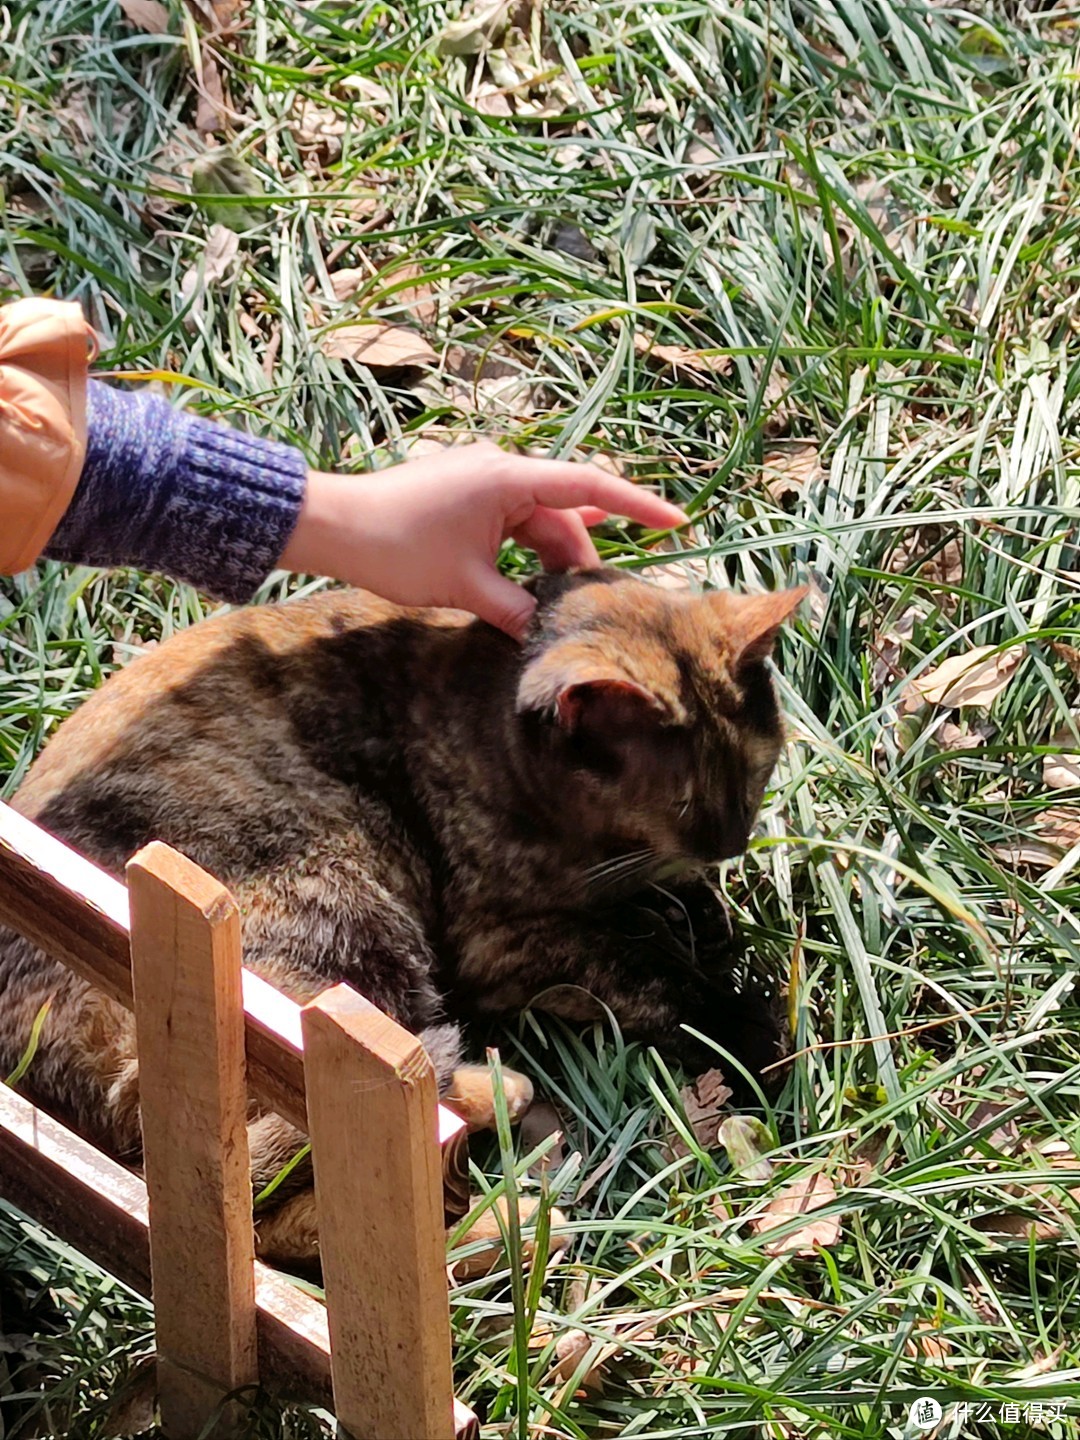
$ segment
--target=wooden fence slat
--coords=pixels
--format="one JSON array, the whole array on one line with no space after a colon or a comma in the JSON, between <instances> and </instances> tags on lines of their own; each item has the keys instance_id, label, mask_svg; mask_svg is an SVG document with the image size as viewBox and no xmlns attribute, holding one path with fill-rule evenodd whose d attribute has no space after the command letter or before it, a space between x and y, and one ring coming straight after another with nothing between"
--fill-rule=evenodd
<instances>
[{"instance_id":1,"label":"wooden fence slat","mask_svg":"<svg viewBox=\"0 0 1080 1440\"><path fill-rule=\"evenodd\" d=\"M447 1301L440 1160L432 1123L437 1100L434 1071L420 1041L347 986L339 984L303 1008L304 1054L322 1263L330 1330L335 1412L345 1430L364 1440L453 1440L454 1426L449 1317Z\"/></svg>"},{"instance_id":2,"label":"wooden fence slat","mask_svg":"<svg viewBox=\"0 0 1080 1440\"><path fill-rule=\"evenodd\" d=\"M151 1280L147 1192L142 1180L8 1088L0 1084L0 1197L30 1216L142 1296L151 1298ZM258 1261L255 1266L260 1380L271 1391L292 1398L332 1407L329 1340L325 1306Z\"/></svg>"},{"instance_id":3,"label":"wooden fence slat","mask_svg":"<svg viewBox=\"0 0 1080 1440\"><path fill-rule=\"evenodd\" d=\"M10 1089L0 1084L0 1198L19 1208L139 1294L151 1297L147 1188L140 1179ZM268 1390L287 1398L310 1402L333 1409L328 1320L323 1303L290 1283L287 1278L257 1261L255 1267L260 1381ZM455 1440L478 1440L478 1424L470 1409L454 1399Z\"/></svg>"},{"instance_id":4,"label":"wooden fence slat","mask_svg":"<svg viewBox=\"0 0 1080 1440\"><path fill-rule=\"evenodd\" d=\"M125 886L9 806L0 801L0 921L25 936L129 1010L133 1008L129 945L129 895ZM258 1099L303 1131L307 1130L300 1006L246 969L243 976L248 1080ZM438 1112L439 1140L442 1148L447 1219L456 1221L468 1211L466 1127L459 1117L441 1105Z\"/></svg>"},{"instance_id":5,"label":"wooden fence slat","mask_svg":"<svg viewBox=\"0 0 1080 1440\"><path fill-rule=\"evenodd\" d=\"M126 866L131 910L131 947L144 1161L150 1204L150 1237L158 1361L158 1381L163 1427L172 1440L196 1440L226 1392L258 1382L251 1179L247 1139L247 1109L239 913L226 887L166 845L156 841L139 852ZM233 1430L226 1413L219 1431Z\"/></svg>"}]
</instances>

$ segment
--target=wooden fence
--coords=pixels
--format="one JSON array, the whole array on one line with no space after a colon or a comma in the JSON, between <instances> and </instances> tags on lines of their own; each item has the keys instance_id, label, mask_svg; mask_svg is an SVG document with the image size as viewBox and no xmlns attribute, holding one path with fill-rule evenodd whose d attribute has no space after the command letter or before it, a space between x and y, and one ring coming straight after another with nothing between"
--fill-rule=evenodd
<instances>
[{"instance_id":1,"label":"wooden fence","mask_svg":"<svg viewBox=\"0 0 1080 1440\"><path fill-rule=\"evenodd\" d=\"M344 984L332 988L302 1009L242 966L237 905L221 883L164 844L152 843L130 861L125 887L7 806L0 805L0 919L135 1013L146 1183L0 1084L0 1194L154 1303L162 1423L171 1440L195 1440L229 1392L253 1385L332 1408L343 1431L361 1440L466 1440L479 1432L474 1416L453 1397L444 1241L444 1221L466 1213L465 1125L437 1102L433 1069L419 1041ZM311 1137L326 1306L255 1260L246 1122L248 1091ZM232 1421L226 1406L216 1433L226 1434Z\"/></svg>"}]
</instances>

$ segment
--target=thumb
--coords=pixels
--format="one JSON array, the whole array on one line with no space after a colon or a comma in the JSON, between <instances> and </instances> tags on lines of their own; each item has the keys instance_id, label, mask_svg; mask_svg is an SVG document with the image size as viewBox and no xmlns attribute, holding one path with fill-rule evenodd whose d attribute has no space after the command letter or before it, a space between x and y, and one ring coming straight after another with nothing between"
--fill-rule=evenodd
<instances>
[{"instance_id":1,"label":"thumb","mask_svg":"<svg viewBox=\"0 0 1080 1440\"><path fill-rule=\"evenodd\" d=\"M521 586L504 577L493 567L484 565L470 572L469 582L458 597L458 604L519 641L523 639L536 605L534 598Z\"/></svg>"}]
</instances>

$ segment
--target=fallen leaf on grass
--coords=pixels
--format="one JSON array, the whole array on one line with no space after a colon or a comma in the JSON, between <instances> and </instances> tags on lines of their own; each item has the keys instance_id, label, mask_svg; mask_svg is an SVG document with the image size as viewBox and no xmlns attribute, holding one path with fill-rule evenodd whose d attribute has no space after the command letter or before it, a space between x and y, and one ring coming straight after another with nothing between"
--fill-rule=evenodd
<instances>
[{"instance_id":1,"label":"fallen leaf on grass","mask_svg":"<svg viewBox=\"0 0 1080 1440\"><path fill-rule=\"evenodd\" d=\"M1005 1209L977 1217L972 1221L974 1228L984 1233L1012 1238L1047 1240L1059 1238L1065 1228L1064 1209L1066 1202L1076 1207L1080 1202L1080 1187L1065 1189L1037 1177L1008 1187L1008 1193L1027 1202L1031 1213ZM1080 1169L1080 1160L1066 1143L1052 1138L1035 1149L1048 1170Z\"/></svg>"},{"instance_id":2,"label":"fallen leaf on grass","mask_svg":"<svg viewBox=\"0 0 1080 1440\"><path fill-rule=\"evenodd\" d=\"M824 472L817 445L810 442L798 440L773 441L763 458L762 476L766 493L780 504L788 495L798 495L803 487L823 476Z\"/></svg>"},{"instance_id":3,"label":"fallen leaf on grass","mask_svg":"<svg viewBox=\"0 0 1080 1440\"><path fill-rule=\"evenodd\" d=\"M768 1181L772 1171L772 1161L764 1157L765 1153L774 1148L773 1138L766 1126L757 1117L734 1115L725 1119L719 1127L718 1140L727 1152L733 1168L747 1180L761 1182Z\"/></svg>"},{"instance_id":4,"label":"fallen leaf on grass","mask_svg":"<svg viewBox=\"0 0 1080 1440\"><path fill-rule=\"evenodd\" d=\"M606 1366L631 1344L643 1345L655 1341L654 1315L647 1314L631 1317L606 1317L596 1323L612 1336L607 1342L580 1330L572 1330L565 1333L556 1341L555 1349L557 1360L554 1373L561 1380L569 1382L590 1351L594 1352L578 1384L583 1390L596 1394L603 1393Z\"/></svg>"},{"instance_id":5,"label":"fallen leaf on grass","mask_svg":"<svg viewBox=\"0 0 1080 1440\"><path fill-rule=\"evenodd\" d=\"M888 558L886 567L893 575L911 571L929 583L954 587L963 583L963 550L959 539L939 524L919 525L901 540Z\"/></svg>"},{"instance_id":6,"label":"fallen leaf on grass","mask_svg":"<svg viewBox=\"0 0 1080 1440\"><path fill-rule=\"evenodd\" d=\"M555 1347L557 1362L555 1372L558 1378L564 1381L570 1380L594 1344L593 1339L584 1331L572 1330L559 1337ZM604 1360L609 1357L604 1353L611 1348L602 1344L578 1382L587 1392L602 1393L604 1388L603 1371Z\"/></svg>"},{"instance_id":7,"label":"fallen leaf on grass","mask_svg":"<svg viewBox=\"0 0 1080 1440\"><path fill-rule=\"evenodd\" d=\"M195 129L206 136L225 129L227 115L231 107L225 93L225 87L215 55L209 45L204 42L199 46L199 73L195 82L198 99L195 121Z\"/></svg>"},{"instance_id":8,"label":"fallen leaf on grass","mask_svg":"<svg viewBox=\"0 0 1080 1440\"><path fill-rule=\"evenodd\" d=\"M680 1089L680 1100L689 1126L703 1150L714 1149L719 1143L719 1127L723 1110L733 1092L727 1084L721 1071L715 1068L701 1074L693 1083ZM668 1139L673 1155L680 1158L690 1153L679 1134L671 1134Z\"/></svg>"},{"instance_id":9,"label":"fallen leaf on grass","mask_svg":"<svg viewBox=\"0 0 1080 1440\"><path fill-rule=\"evenodd\" d=\"M907 1354L913 1358L921 1357L936 1363L943 1362L951 1350L950 1344L930 1321L919 1320L916 1324L913 1334L907 1339L905 1347Z\"/></svg>"},{"instance_id":10,"label":"fallen leaf on grass","mask_svg":"<svg viewBox=\"0 0 1080 1440\"><path fill-rule=\"evenodd\" d=\"M219 33L232 29L238 20L246 0L186 0L187 6L209 27L212 32Z\"/></svg>"},{"instance_id":11,"label":"fallen leaf on grass","mask_svg":"<svg viewBox=\"0 0 1080 1440\"><path fill-rule=\"evenodd\" d=\"M1060 1223L1046 1219L1042 1219L1017 1211L1002 1211L977 1217L972 1222L973 1228L983 1233L1006 1238L1034 1239L1043 1241L1058 1238L1061 1233Z\"/></svg>"},{"instance_id":12,"label":"fallen leaf on grass","mask_svg":"<svg viewBox=\"0 0 1080 1440\"><path fill-rule=\"evenodd\" d=\"M1070 789L1080 785L1080 752L1075 748L1077 744L1073 728L1067 726L1059 728L1051 737L1050 743L1061 748L1062 754L1044 756L1042 762L1042 775L1044 784L1050 789ZM1076 716L1073 723L1080 729L1080 716Z\"/></svg>"},{"instance_id":13,"label":"fallen leaf on grass","mask_svg":"<svg viewBox=\"0 0 1080 1440\"><path fill-rule=\"evenodd\" d=\"M994 853L1013 867L1024 867L1036 870L1049 870L1055 868L1069 851L1080 842L1080 812L1064 807L1052 807L1039 814L1031 833L1020 835L1016 840L993 846Z\"/></svg>"},{"instance_id":14,"label":"fallen leaf on grass","mask_svg":"<svg viewBox=\"0 0 1080 1440\"><path fill-rule=\"evenodd\" d=\"M379 271L379 279L400 287L380 297L383 304L404 307L414 319L422 321L431 319L437 311L437 303L432 285L428 284L426 272L417 264L410 262L396 264L392 263ZM418 283L403 285L402 281L413 281Z\"/></svg>"},{"instance_id":15,"label":"fallen leaf on grass","mask_svg":"<svg viewBox=\"0 0 1080 1440\"><path fill-rule=\"evenodd\" d=\"M166 34L170 32L170 15L165 6L156 0L119 0L120 8L127 20L141 30L150 34Z\"/></svg>"},{"instance_id":16,"label":"fallen leaf on grass","mask_svg":"<svg viewBox=\"0 0 1080 1440\"><path fill-rule=\"evenodd\" d=\"M1060 847L1063 853L1080 842L1080 810L1061 806L1048 809L1040 815L1037 824L1037 831L1041 838Z\"/></svg>"},{"instance_id":17,"label":"fallen leaf on grass","mask_svg":"<svg viewBox=\"0 0 1080 1440\"><path fill-rule=\"evenodd\" d=\"M769 1203L761 1214L752 1218L750 1226L753 1235L763 1235L789 1223L794 1217L807 1216L836 1200L836 1190L828 1178L820 1172L800 1177L790 1183ZM815 1255L820 1249L836 1244L841 1234L841 1221L838 1214L809 1219L797 1228L766 1243L761 1249L769 1256L789 1255L806 1257Z\"/></svg>"},{"instance_id":18,"label":"fallen leaf on grass","mask_svg":"<svg viewBox=\"0 0 1080 1440\"><path fill-rule=\"evenodd\" d=\"M328 278L335 298L338 302L343 302L351 298L370 278L370 273L364 269L356 268L343 268L330 273Z\"/></svg>"},{"instance_id":19,"label":"fallen leaf on grass","mask_svg":"<svg viewBox=\"0 0 1080 1440\"><path fill-rule=\"evenodd\" d=\"M213 225L210 230L200 261L188 268L180 281L179 296L182 306L187 307L193 299L200 301L205 290L220 283L231 269L239 248L239 237L234 231L222 225ZM185 328L193 331L196 327L197 306L184 317Z\"/></svg>"},{"instance_id":20,"label":"fallen leaf on grass","mask_svg":"<svg viewBox=\"0 0 1080 1440\"><path fill-rule=\"evenodd\" d=\"M890 629L876 637L871 646L871 651L874 657L872 680L874 690L878 692L897 679L902 673L900 661L903 649L913 636L918 613L914 608L908 608L896 620Z\"/></svg>"},{"instance_id":21,"label":"fallen leaf on grass","mask_svg":"<svg viewBox=\"0 0 1080 1440\"><path fill-rule=\"evenodd\" d=\"M305 152L313 152L306 157L305 169L317 171L320 166L335 164L341 157L343 150L343 138L347 132L349 123L347 117L333 108L319 105L305 97L298 104L291 128L298 147Z\"/></svg>"},{"instance_id":22,"label":"fallen leaf on grass","mask_svg":"<svg viewBox=\"0 0 1080 1440\"><path fill-rule=\"evenodd\" d=\"M438 54L446 56L466 56L479 54L499 41L505 33L508 26L509 0L494 0L494 3L477 5L443 29L438 41Z\"/></svg>"},{"instance_id":23,"label":"fallen leaf on grass","mask_svg":"<svg viewBox=\"0 0 1080 1440\"><path fill-rule=\"evenodd\" d=\"M634 339L634 350L644 358L676 369L686 370L699 375L714 375L721 376L729 374L732 368L732 358L727 355L710 354L701 350L675 345L654 343L652 336L638 332Z\"/></svg>"},{"instance_id":24,"label":"fallen leaf on grass","mask_svg":"<svg viewBox=\"0 0 1080 1440\"><path fill-rule=\"evenodd\" d=\"M937 736L941 751L948 753L961 752L979 748L985 745L993 733L992 727L984 725L971 727L967 726L959 726L951 722L946 722L941 728Z\"/></svg>"},{"instance_id":25,"label":"fallen leaf on grass","mask_svg":"<svg viewBox=\"0 0 1080 1440\"><path fill-rule=\"evenodd\" d=\"M1042 770L1043 782L1049 789L1069 789L1080 786L1080 754L1073 753L1044 757Z\"/></svg>"},{"instance_id":26,"label":"fallen leaf on grass","mask_svg":"<svg viewBox=\"0 0 1080 1440\"><path fill-rule=\"evenodd\" d=\"M320 349L330 358L353 360L373 368L391 368L434 364L437 359L435 352L429 343L414 331L395 325L374 322L339 327L324 334L320 341Z\"/></svg>"},{"instance_id":27,"label":"fallen leaf on grass","mask_svg":"<svg viewBox=\"0 0 1080 1440\"><path fill-rule=\"evenodd\" d=\"M1051 643L1052 651L1065 661L1076 678L1080 679L1080 649L1059 641L1055 641Z\"/></svg>"},{"instance_id":28,"label":"fallen leaf on grass","mask_svg":"<svg viewBox=\"0 0 1080 1440\"><path fill-rule=\"evenodd\" d=\"M953 708L968 706L988 707L1002 691L1017 669L1023 657L1023 650L1017 646L1003 651L987 644L952 657L907 683L901 698L906 709L910 711L925 703Z\"/></svg>"}]
</instances>

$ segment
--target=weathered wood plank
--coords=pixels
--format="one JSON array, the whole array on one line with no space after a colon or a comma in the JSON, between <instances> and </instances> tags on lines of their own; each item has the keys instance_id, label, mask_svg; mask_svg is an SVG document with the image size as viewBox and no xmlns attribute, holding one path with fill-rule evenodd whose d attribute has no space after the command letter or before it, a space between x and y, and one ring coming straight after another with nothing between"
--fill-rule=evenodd
<instances>
[{"instance_id":1,"label":"weathered wood plank","mask_svg":"<svg viewBox=\"0 0 1080 1440\"><path fill-rule=\"evenodd\" d=\"M143 1297L150 1298L151 1282L147 1190L141 1179L112 1160L7 1087L0 1085L0 1197L23 1211ZM255 1262L259 1367L262 1383L278 1393L324 1405L332 1403L326 1307L279 1274Z\"/></svg>"},{"instance_id":2,"label":"weathered wood plank","mask_svg":"<svg viewBox=\"0 0 1080 1440\"><path fill-rule=\"evenodd\" d=\"M129 941L129 894L125 886L9 806L0 802L0 921L19 932L130 1010L133 1004ZM257 1098L304 1132L307 1128L300 1007L247 969L242 976L249 1084ZM452 1222L466 1213L468 1206L466 1129L460 1118L441 1105L438 1116L447 1216Z\"/></svg>"},{"instance_id":3,"label":"weathered wood plank","mask_svg":"<svg viewBox=\"0 0 1080 1440\"><path fill-rule=\"evenodd\" d=\"M451 1440L454 1428L449 1316L447 1303L440 1158L431 1123L437 1102L434 1069L419 1040L349 988L339 984L303 1010L308 1107L322 1263L330 1328L335 1411L343 1427L366 1440Z\"/></svg>"},{"instance_id":4,"label":"weathered wood plank","mask_svg":"<svg viewBox=\"0 0 1080 1440\"><path fill-rule=\"evenodd\" d=\"M0 1084L0 1197L37 1221L137 1293L149 1298L151 1290L147 1192L143 1181L8 1088ZM259 1370L262 1385L275 1394L332 1408L329 1332L325 1305L258 1261L255 1263ZM472 1412L455 1400L455 1440L476 1440L479 1428Z\"/></svg>"},{"instance_id":5,"label":"weathered wood plank","mask_svg":"<svg viewBox=\"0 0 1080 1440\"><path fill-rule=\"evenodd\" d=\"M150 1232L160 1406L165 1434L182 1440L202 1434L227 1394L258 1382L251 1179L247 1137L247 1095L241 979L241 940L238 907L224 886L166 845L156 841L138 852L127 866L144 1168L150 1200ZM214 1433L235 1433L236 1413L223 1412Z\"/></svg>"}]
</instances>

